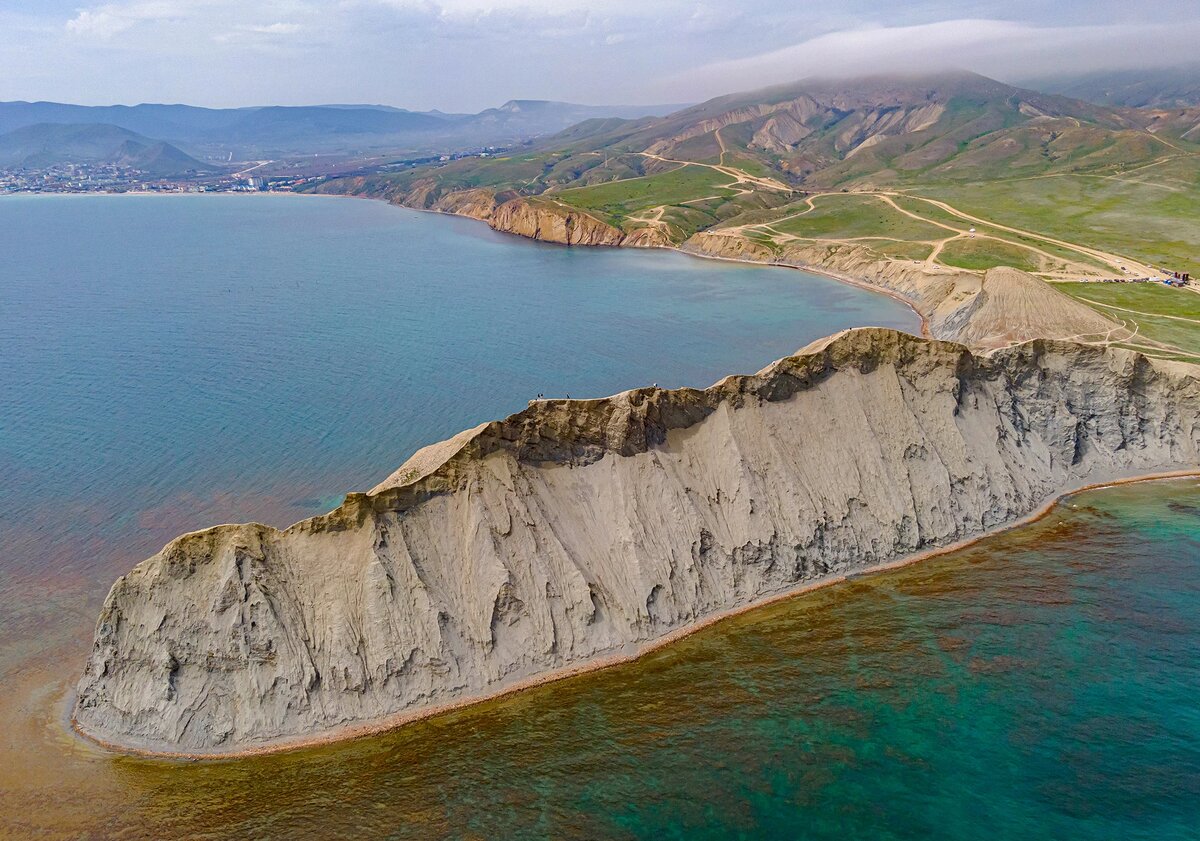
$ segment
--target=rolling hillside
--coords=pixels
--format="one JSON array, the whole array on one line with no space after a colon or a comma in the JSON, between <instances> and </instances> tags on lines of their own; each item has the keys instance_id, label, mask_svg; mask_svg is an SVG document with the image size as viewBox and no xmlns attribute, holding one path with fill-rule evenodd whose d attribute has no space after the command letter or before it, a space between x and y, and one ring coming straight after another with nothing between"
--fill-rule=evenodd
<instances>
[{"instance_id":1,"label":"rolling hillside","mask_svg":"<svg viewBox=\"0 0 1200 841\"><path fill-rule=\"evenodd\" d=\"M996 222L1016 227L1041 224L1043 233L1081 234L1080 213L1111 212L1113 201L1136 203L1142 220L1139 230L1162 231L1163 240L1140 243L1131 252L1144 261L1190 263L1192 239L1169 219L1195 226L1194 197L1200 176L1200 111L1113 108L1017 88L967 72L923 77L881 77L838 81L818 80L718 98L658 119L587 121L544 141L528 153L493 159L471 159L440 166L327 184L324 191L362 193L426 207L465 191L484 190L503 200L540 195L628 233L649 227L661 241L678 244L697 233L727 224L753 224L796 213L797 200L808 194L874 191L902 191L941 200L954 196L985 216L989 203L970 200L985 184L1004 213ZM987 249L955 243L945 256L975 269L1006 259L1046 273L1068 273L1097 267L1095 259L1043 242L1042 254L1012 251L1030 243L1014 242ZM1097 193L1094 205L1060 208L1055 195L1075 196ZM904 237L891 237L905 254L923 252L922 244ZM1037 196L1036 213L1020 213L1024 193ZM1129 238L1102 239L1092 245L1130 245ZM896 216L896 210L876 204L873 209Z\"/></svg>"},{"instance_id":2,"label":"rolling hillside","mask_svg":"<svg viewBox=\"0 0 1200 841\"><path fill-rule=\"evenodd\" d=\"M172 145L115 126L99 124L72 125L52 124L39 124L25 127L0 135L0 169L40 169L63 164L113 164L139 170L155 177L166 177L215 172L216 168L194 158Z\"/></svg>"},{"instance_id":3,"label":"rolling hillside","mask_svg":"<svg viewBox=\"0 0 1200 841\"><path fill-rule=\"evenodd\" d=\"M916 78L871 78L847 82L813 80L789 86L719 98L654 121L585 124L548 141L543 148L581 154L604 152L607 157L647 153L665 158L737 166L760 174L773 173L793 186L823 187L864 186L920 181L962 181L1061 171L1081 171L1149 160L1169 148L1171 140L1193 128L1200 119L1158 125L1154 114L1097 106L1084 102L1020 89L966 73Z\"/></svg>"}]
</instances>

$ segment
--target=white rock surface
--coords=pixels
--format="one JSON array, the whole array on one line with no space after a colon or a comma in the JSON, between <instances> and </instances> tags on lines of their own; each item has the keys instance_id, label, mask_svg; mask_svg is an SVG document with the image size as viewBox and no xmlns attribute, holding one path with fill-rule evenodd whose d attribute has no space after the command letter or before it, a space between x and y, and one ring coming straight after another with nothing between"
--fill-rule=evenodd
<instances>
[{"instance_id":1,"label":"white rock surface","mask_svg":"<svg viewBox=\"0 0 1200 841\"><path fill-rule=\"evenodd\" d=\"M706 391L640 389L597 401L548 401L424 451L370 494L353 494L337 510L281 531L261 525L227 525L180 537L116 582L106 600L78 695L75 718L81 731L110 744L144 750L211 754L264 747L446 702L491 694L514 682L633 648L700 620L830 574L853 571L980 534L1023 517L1064 491L1102 480L1200 466L1200 369L1120 351L1043 340L976 357L964 347L876 328L841 333L748 377L729 377Z\"/></svg>"}]
</instances>

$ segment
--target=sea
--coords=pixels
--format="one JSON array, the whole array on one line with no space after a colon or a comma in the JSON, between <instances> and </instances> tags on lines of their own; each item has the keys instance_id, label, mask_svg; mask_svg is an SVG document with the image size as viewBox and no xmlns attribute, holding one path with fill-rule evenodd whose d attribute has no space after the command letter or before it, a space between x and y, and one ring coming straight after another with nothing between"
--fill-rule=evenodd
<instances>
[{"instance_id":1,"label":"sea","mask_svg":"<svg viewBox=\"0 0 1200 841\"><path fill-rule=\"evenodd\" d=\"M633 663L534 689L370 738L262 758L192 763L114 756L72 735L65 721L100 603L112 580L178 533L220 522L256 520L282 526L336 506L345 493L372 487L421 446L522 408L534 397L595 397L642 385L703 387L730 373L749 373L823 335L862 324L918 331L916 314L895 300L805 272L699 260L679 253L559 248L496 234L480 224L361 200L290 196L21 196L0 198L0 722L0 837L373 838L1195 838L1200 819L1200 499L1194 479L1126 486L1071 496L1042 521L902 570L861 578L728 620Z\"/></svg>"}]
</instances>

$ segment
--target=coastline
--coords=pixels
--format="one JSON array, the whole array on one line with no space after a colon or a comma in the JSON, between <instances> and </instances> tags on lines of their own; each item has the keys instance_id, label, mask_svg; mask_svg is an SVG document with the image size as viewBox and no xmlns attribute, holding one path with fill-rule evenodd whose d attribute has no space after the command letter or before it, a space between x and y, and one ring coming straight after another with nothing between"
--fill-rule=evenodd
<instances>
[{"instance_id":1,"label":"coastline","mask_svg":"<svg viewBox=\"0 0 1200 841\"><path fill-rule=\"evenodd\" d=\"M165 761L218 761L285 753L378 735L420 721L581 675L629 663L721 622L774 604L847 581L909 566L919 562L968 548L994 536L1032 524L1046 517L1064 500L1080 493L1148 482L1185 479L1200 479L1200 469L1186 469L1121 477L1065 489L1051 496L1029 514L964 540L918 552L846 574L824 576L766 596L748 604L711 614L698 621L637 646L523 679L490 691L423 708L405 711L378 720L336 728L321 733L222 752L165 752L117 745L92 736L81 728L71 713L70 730L88 743L115 754ZM67 694L73 708L74 690Z\"/></svg>"},{"instance_id":2,"label":"coastline","mask_svg":"<svg viewBox=\"0 0 1200 841\"><path fill-rule=\"evenodd\" d=\"M907 297L864 280L816 267L759 261L699 253L685 249L681 245L667 246L635 246L638 251L652 251L657 250L677 253L696 259L805 272L822 276L853 287L885 296L906 306L917 316L921 323L921 337L933 338L929 330L929 316ZM533 238L492 227L486 220L463 214L429 208L419 208L381 198L348 194L296 193L292 195L314 195L335 198L349 198L383 202L389 205L418 212L479 222L499 234L551 246L570 248L608 248L621 249L627 247L619 245L566 245Z\"/></svg>"},{"instance_id":3,"label":"coastline","mask_svg":"<svg viewBox=\"0 0 1200 841\"><path fill-rule=\"evenodd\" d=\"M628 246L575 245L570 246L529 237L492 227L487 220L448 211L416 207L373 196L290 191L206 193L136 191L114 192L96 192L73 193L13 193L0 195L52 197L70 196L79 197L106 196L148 196L195 197L232 196L240 197L289 196L308 198L351 199L382 202L387 205L417 212L478 222L499 234L544 245L571 248L607 248L622 249ZM657 245L653 246L637 246L635 250L648 251L660 250L677 253L696 259L805 272L821 276L860 289L885 296L908 307L921 321L921 337L932 338L929 328L929 316L918 307L915 302L905 296L864 280L819 267L767 262L705 254L687 250L680 245L669 246Z\"/></svg>"}]
</instances>

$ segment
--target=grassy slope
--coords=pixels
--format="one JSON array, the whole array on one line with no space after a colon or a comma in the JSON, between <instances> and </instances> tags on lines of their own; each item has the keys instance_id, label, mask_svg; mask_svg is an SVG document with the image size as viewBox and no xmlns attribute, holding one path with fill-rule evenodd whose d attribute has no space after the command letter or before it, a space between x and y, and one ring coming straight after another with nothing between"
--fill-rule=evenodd
<instances>
[{"instance_id":1,"label":"grassy slope","mask_svg":"<svg viewBox=\"0 0 1200 841\"><path fill-rule=\"evenodd\" d=\"M597 211L615 217L625 217L653 207L678 204L710 196L731 197L735 192L726 187L732 179L712 169L692 166L681 166L661 174L598 184L591 186L563 190L556 193L555 198L576 207Z\"/></svg>"},{"instance_id":2,"label":"grassy slope","mask_svg":"<svg viewBox=\"0 0 1200 841\"><path fill-rule=\"evenodd\" d=\"M1137 325L1139 336L1173 345L1200 359L1200 295L1190 291L1169 288L1159 284L1093 284L1063 283L1056 286L1062 291L1095 306L1101 312L1111 317Z\"/></svg>"},{"instance_id":3,"label":"grassy slope","mask_svg":"<svg viewBox=\"0 0 1200 841\"><path fill-rule=\"evenodd\" d=\"M1102 274L1112 274L1112 268L1079 252L1052 244L1039 239L1006 232L990 226L966 221L936 206L915 198L899 196L893 199L902 208L925 218L949 225L959 230L967 231L973 226L979 234L999 238L1014 244L1038 249L1060 258L1082 265ZM1011 265L1001 262L999 255L996 260L979 262L969 268L984 269L999 265ZM971 213L986 218L992 218L1003 224L1006 220L992 214L990 207L986 210ZM1075 240L1096 247L1103 247L1104 243L1089 239ZM918 188L912 192L924 195L932 191ZM1036 258L1025 252L1020 259L1028 260ZM967 208L954 204L953 206L969 212ZM956 246L951 248L951 254L955 254ZM1047 235L1054 233L1046 230Z\"/></svg>"},{"instance_id":4,"label":"grassy slope","mask_svg":"<svg viewBox=\"0 0 1200 841\"><path fill-rule=\"evenodd\" d=\"M857 194L832 194L814 199L814 210L783 221L771 223L771 228L779 232L807 238L828 238L845 239L872 237L904 241L925 241L942 239L949 234L943 229L897 213L875 196Z\"/></svg>"},{"instance_id":5,"label":"grassy slope","mask_svg":"<svg viewBox=\"0 0 1200 841\"><path fill-rule=\"evenodd\" d=\"M1035 252L1017 245L987 238L967 238L956 240L947 244L940 255L940 261L946 265L977 271L1003 265L1029 272L1042 271L1044 262Z\"/></svg>"},{"instance_id":6,"label":"grassy slope","mask_svg":"<svg viewBox=\"0 0 1200 841\"><path fill-rule=\"evenodd\" d=\"M1144 183L1110 178L1076 175L953 186L921 186L913 192L943 200L960 209L1002 223L1071 241L1090 244L1177 270L1200 273L1200 157L1180 179L1178 172L1162 182ZM1140 175L1148 179L1153 168Z\"/></svg>"}]
</instances>

